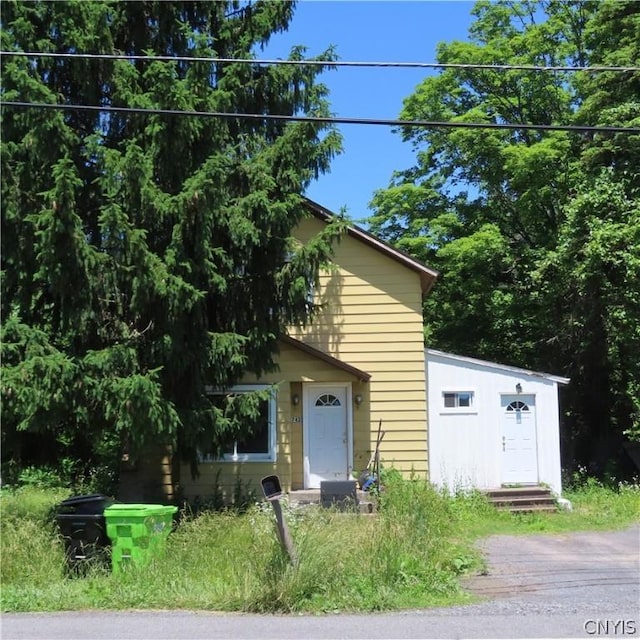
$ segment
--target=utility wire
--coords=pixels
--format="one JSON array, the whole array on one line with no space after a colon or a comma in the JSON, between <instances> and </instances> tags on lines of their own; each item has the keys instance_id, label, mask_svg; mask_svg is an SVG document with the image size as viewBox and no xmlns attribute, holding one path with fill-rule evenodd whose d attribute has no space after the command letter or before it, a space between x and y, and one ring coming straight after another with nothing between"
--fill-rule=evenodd
<instances>
[{"instance_id":1,"label":"utility wire","mask_svg":"<svg viewBox=\"0 0 640 640\"><path fill-rule=\"evenodd\" d=\"M505 71L512 70L550 72L631 72L640 71L640 67L636 66L550 66L498 64L415 62L369 61L302 60L274 59L226 58L187 56L108 54L0 51L0 56L13 56L39 58L52 58L141 61L227 63L262 65L320 66L335 67L366 67L419 68L488 70Z\"/></svg>"},{"instance_id":2,"label":"utility wire","mask_svg":"<svg viewBox=\"0 0 640 640\"><path fill-rule=\"evenodd\" d=\"M328 124L346 124L438 128L498 129L587 132L598 133L631 133L640 134L640 127L569 125L553 125L502 123L456 122L418 120L377 119L327 116L309 116L222 112L144 108L44 103L0 100L0 107L31 108L70 111L86 111L114 113L224 118L229 119L305 122Z\"/></svg>"}]
</instances>

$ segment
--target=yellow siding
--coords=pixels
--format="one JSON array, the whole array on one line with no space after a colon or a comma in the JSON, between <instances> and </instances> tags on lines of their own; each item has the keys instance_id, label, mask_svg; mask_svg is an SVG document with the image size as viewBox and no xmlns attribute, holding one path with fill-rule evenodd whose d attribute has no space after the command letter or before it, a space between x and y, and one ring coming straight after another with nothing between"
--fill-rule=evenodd
<instances>
[{"instance_id":1,"label":"yellow siding","mask_svg":"<svg viewBox=\"0 0 640 640\"><path fill-rule=\"evenodd\" d=\"M424 354L422 360L418 358L416 353L412 352L406 353L400 361L393 352L389 353L379 351L375 354L362 354L366 359L361 363L361 367L368 372L389 370L389 368L400 371L406 370L407 371L414 370L415 362L424 362Z\"/></svg>"},{"instance_id":2,"label":"yellow siding","mask_svg":"<svg viewBox=\"0 0 640 640\"><path fill-rule=\"evenodd\" d=\"M239 484L245 493L250 490L262 497L260 481L265 475L278 474L284 490L303 488L302 402L294 407L291 397L295 394L302 398L302 382L352 382L353 394L368 395L365 383L358 382L354 376L287 344L282 344L278 358L279 371L257 378L248 376L242 383L277 384L277 449L275 462L202 462L199 467L199 477L192 479L188 465L182 465L180 470L181 488L186 500L193 503L197 496L200 501L208 501L219 495L227 502L232 501L235 489ZM358 469L367 463L369 451L368 412L355 410L354 415L354 468Z\"/></svg>"},{"instance_id":3,"label":"yellow siding","mask_svg":"<svg viewBox=\"0 0 640 640\"><path fill-rule=\"evenodd\" d=\"M350 237L344 237L336 248L334 266L321 276L315 300L324 306L310 327L290 330L291 336L371 375L371 381L363 383L347 372L288 344L283 344L278 359L279 371L258 379L247 377L243 383L279 383L277 399L277 457L274 463L247 462L243 463L220 462L200 464L200 477L191 480L188 467L181 467L181 486L187 500L207 500L217 493L230 500L239 481L245 489L249 488L261 496L260 479L266 475L278 474L285 490L303 488L303 443L302 402L294 407L291 399L295 393L302 400L302 383L307 382L351 382L353 395L360 394L364 400L361 406L353 408L353 467L355 473L365 468L374 445L380 418L386 434L380 451L383 463L398 469L406 475L414 473L427 477L427 417L421 283L417 273L378 250ZM320 231L324 223L314 218L303 220L296 237L303 243Z\"/></svg>"},{"instance_id":4,"label":"yellow siding","mask_svg":"<svg viewBox=\"0 0 640 640\"><path fill-rule=\"evenodd\" d=\"M119 484L117 495L119 500L132 503L171 503L175 498L174 489L171 446L167 444L156 443L148 446L144 452L133 464L125 462L121 464Z\"/></svg>"},{"instance_id":5,"label":"yellow siding","mask_svg":"<svg viewBox=\"0 0 640 640\"><path fill-rule=\"evenodd\" d=\"M386 464L397 468L405 474L415 472L424 477L427 471L427 443L426 428L427 416L421 284L418 274L385 254L351 237L343 237L335 252L335 266L321 277L315 300L325 306L311 326L305 329L293 329L291 335L372 375L369 385L370 403L370 448L374 443L379 419L382 418L386 434L381 447L381 457ZM303 220L296 237L304 243L321 230L324 223L314 218Z\"/></svg>"}]
</instances>

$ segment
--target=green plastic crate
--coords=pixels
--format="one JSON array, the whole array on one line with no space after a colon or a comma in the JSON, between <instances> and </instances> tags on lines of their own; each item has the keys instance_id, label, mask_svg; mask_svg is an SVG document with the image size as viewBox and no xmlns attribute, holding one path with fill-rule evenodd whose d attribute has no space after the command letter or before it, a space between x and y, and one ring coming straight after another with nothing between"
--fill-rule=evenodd
<instances>
[{"instance_id":1,"label":"green plastic crate","mask_svg":"<svg viewBox=\"0 0 640 640\"><path fill-rule=\"evenodd\" d=\"M149 504L114 504L104 510L107 534L112 543L112 568L115 573L119 573L125 565L132 563L139 566L146 564L162 549L172 527L172 518L178 507Z\"/></svg>"}]
</instances>

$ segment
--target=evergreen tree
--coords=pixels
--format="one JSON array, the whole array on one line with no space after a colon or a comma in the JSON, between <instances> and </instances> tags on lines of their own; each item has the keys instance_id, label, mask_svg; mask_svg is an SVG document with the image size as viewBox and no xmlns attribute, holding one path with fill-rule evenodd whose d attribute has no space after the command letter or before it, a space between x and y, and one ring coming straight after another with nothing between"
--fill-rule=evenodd
<instances>
[{"instance_id":1,"label":"evergreen tree","mask_svg":"<svg viewBox=\"0 0 640 640\"><path fill-rule=\"evenodd\" d=\"M2 112L2 341L3 459L28 460L29 433L50 444L49 456L81 457L85 462L116 459L125 444L135 452L151 440L180 441L181 450L192 455L203 442L218 448L250 427L260 400L249 393L225 409L212 402L206 388L227 389L248 372L260 374L273 369L278 337L292 324L307 322L313 313L306 296L343 225L338 221L305 247L296 246L290 235L304 214L300 196L312 178L327 169L341 142L335 130L322 125L257 119L7 107ZM325 88L315 80L322 67L260 65L256 63L153 60L157 56L252 59L274 33L288 29L295 8L291 2L90 2L3 2L2 48L7 51L112 54L150 58L122 59L3 56L3 99L38 103L211 112L329 115ZM296 48L290 58L303 59L304 48ZM329 50L320 59L333 59Z\"/></svg>"}]
</instances>

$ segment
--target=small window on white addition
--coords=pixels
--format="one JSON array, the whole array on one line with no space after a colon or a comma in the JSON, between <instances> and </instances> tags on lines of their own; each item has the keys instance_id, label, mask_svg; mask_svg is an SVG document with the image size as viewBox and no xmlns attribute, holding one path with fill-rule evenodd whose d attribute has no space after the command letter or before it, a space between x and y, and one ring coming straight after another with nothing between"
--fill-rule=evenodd
<instances>
[{"instance_id":1,"label":"small window on white addition","mask_svg":"<svg viewBox=\"0 0 640 640\"><path fill-rule=\"evenodd\" d=\"M474 404L474 393L471 391L454 391L449 392L443 392L443 405L445 409L471 409Z\"/></svg>"}]
</instances>

